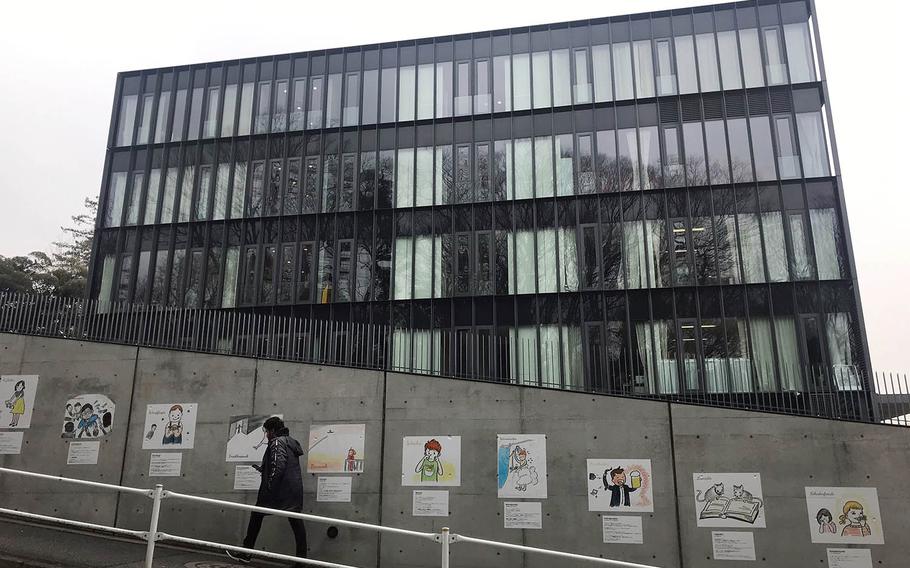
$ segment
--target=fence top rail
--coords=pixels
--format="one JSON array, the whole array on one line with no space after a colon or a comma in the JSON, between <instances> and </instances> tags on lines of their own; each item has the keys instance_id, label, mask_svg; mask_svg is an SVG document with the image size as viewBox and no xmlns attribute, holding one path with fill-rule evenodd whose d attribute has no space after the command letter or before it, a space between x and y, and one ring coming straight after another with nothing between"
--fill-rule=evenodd
<instances>
[{"instance_id":1,"label":"fence top rail","mask_svg":"<svg viewBox=\"0 0 910 568\"><path fill-rule=\"evenodd\" d=\"M179 499L254 512L259 512L272 515L324 523L336 524L340 526L420 538L431 540L435 540L438 535L434 533L429 533L366 523L291 511L273 509L229 501L227 501L170 491L166 491L163 497Z\"/></svg>"},{"instance_id":2,"label":"fence top rail","mask_svg":"<svg viewBox=\"0 0 910 568\"><path fill-rule=\"evenodd\" d=\"M45 474L9 468L0 467L0 474L4 473L28 477L50 481L67 483L126 493L148 496L151 494L152 490L91 481L69 478L61 476Z\"/></svg>"}]
</instances>

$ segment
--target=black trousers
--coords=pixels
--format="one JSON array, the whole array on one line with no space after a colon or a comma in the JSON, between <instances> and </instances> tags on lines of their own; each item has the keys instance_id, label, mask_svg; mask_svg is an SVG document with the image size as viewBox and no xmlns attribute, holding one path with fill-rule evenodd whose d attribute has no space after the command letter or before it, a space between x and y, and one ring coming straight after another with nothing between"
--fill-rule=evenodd
<instances>
[{"instance_id":1,"label":"black trousers","mask_svg":"<svg viewBox=\"0 0 910 568\"><path fill-rule=\"evenodd\" d=\"M300 558L307 558L307 540L305 527L302 519L288 518L289 523L294 534L296 546L296 556ZM250 518L246 536L243 543L244 548L254 548L260 531L265 514L257 512L252 512Z\"/></svg>"}]
</instances>

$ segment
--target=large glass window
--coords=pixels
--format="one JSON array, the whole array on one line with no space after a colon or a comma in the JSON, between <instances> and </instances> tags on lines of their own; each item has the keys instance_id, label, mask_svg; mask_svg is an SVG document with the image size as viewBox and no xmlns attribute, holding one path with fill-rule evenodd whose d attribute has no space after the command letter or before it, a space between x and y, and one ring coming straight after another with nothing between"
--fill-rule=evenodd
<instances>
[{"instance_id":1,"label":"large glass window","mask_svg":"<svg viewBox=\"0 0 910 568\"><path fill-rule=\"evenodd\" d=\"M708 163L706 159L704 145L704 138L702 130L702 124L699 122L689 122L683 124L683 136L685 152L685 169L687 181L689 186L694 186L707 185L708 181Z\"/></svg>"},{"instance_id":2,"label":"large glass window","mask_svg":"<svg viewBox=\"0 0 910 568\"><path fill-rule=\"evenodd\" d=\"M209 87L207 96L203 124L203 138L212 138L216 136L216 131L219 114L220 87Z\"/></svg>"},{"instance_id":3,"label":"large glass window","mask_svg":"<svg viewBox=\"0 0 910 568\"><path fill-rule=\"evenodd\" d=\"M361 123L365 125L376 124L378 116L379 88L379 70L365 70L363 74L362 113Z\"/></svg>"},{"instance_id":4,"label":"large glass window","mask_svg":"<svg viewBox=\"0 0 910 568\"><path fill-rule=\"evenodd\" d=\"M319 199L319 157L312 156L305 159L304 185L301 205L303 213L312 213L316 212Z\"/></svg>"},{"instance_id":5,"label":"large glass window","mask_svg":"<svg viewBox=\"0 0 910 568\"><path fill-rule=\"evenodd\" d=\"M400 208L413 206L414 202L414 149L399 149L397 158L396 191L396 207Z\"/></svg>"},{"instance_id":6,"label":"large glass window","mask_svg":"<svg viewBox=\"0 0 910 568\"><path fill-rule=\"evenodd\" d=\"M136 225L138 222L139 210L142 199L142 188L144 180L144 172L133 172L128 195L127 207L125 225Z\"/></svg>"},{"instance_id":7,"label":"large glass window","mask_svg":"<svg viewBox=\"0 0 910 568\"><path fill-rule=\"evenodd\" d=\"M250 82L246 82L242 85L237 136L244 136L250 134L250 129L252 117L252 107L253 101L254 83Z\"/></svg>"},{"instance_id":8,"label":"large glass window","mask_svg":"<svg viewBox=\"0 0 910 568\"><path fill-rule=\"evenodd\" d=\"M260 303L265 304L270 304L274 302L274 297L275 277L277 261L277 247L273 246L264 246L263 251L262 281L260 292Z\"/></svg>"},{"instance_id":9,"label":"large glass window","mask_svg":"<svg viewBox=\"0 0 910 568\"><path fill-rule=\"evenodd\" d=\"M272 132L282 132L287 129L288 119L288 105L289 89L287 80L280 80L275 83L274 99L272 109L272 113L271 126Z\"/></svg>"},{"instance_id":10,"label":"large glass window","mask_svg":"<svg viewBox=\"0 0 910 568\"><path fill-rule=\"evenodd\" d=\"M511 140L499 140L494 143L494 156L493 183L494 199L499 200L513 199L513 187L512 146Z\"/></svg>"},{"instance_id":11,"label":"large glass window","mask_svg":"<svg viewBox=\"0 0 910 568\"><path fill-rule=\"evenodd\" d=\"M555 137L556 147L556 195L572 195L574 192L573 169L574 157L574 149L573 138L571 134L560 135Z\"/></svg>"},{"instance_id":12,"label":"large glass window","mask_svg":"<svg viewBox=\"0 0 910 568\"><path fill-rule=\"evenodd\" d=\"M760 181L764 181L776 179L775 160L771 136L770 123L768 117L760 116L749 118L756 175L756 179Z\"/></svg>"},{"instance_id":13,"label":"large glass window","mask_svg":"<svg viewBox=\"0 0 910 568\"><path fill-rule=\"evenodd\" d=\"M632 59L632 47L630 42L621 42L612 44L612 52L615 95L615 100L624 100L634 98Z\"/></svg>"},{"instance_id":14,"label":"large glass window","mask_svg":"<svg viewBox=\"0 0 910 568\"><path fill-rule=\"evenodd\" d=\"M221 306L225 308L231 308L236 306L236 296L239 267L240 251L238 246L227 247L225 261L224 279L222 293Z\"/></svg>"},{"instance_id":15,"label":"large glass window","mask_svg":"<svg viewBox=\"0 0 910 568\"><path fill-rule=\"evenodd\" d=\"M381 75L380 119L382 123L390 122L394 122L396 118L397 100L396 96L397 90L397 68L383 68Z\"/></svg>"},{"instance_id":16,"label":"large glass window","mask_svg":"<svg viewBox=\"0 0 910 568\"><path fill-rule=\"evenodd\" d=\"M201 124L203 105L203 98L205 89L201 87L197 87L192 90L192 97L190 105L190 109L189 122L187 134L187 140L194 140L199 138ZM197 72L197 79L200 75Z\"/></svg>"},{"instance_id":17,"label":"large glass window","mask_svg":"<svg viewBox=\"0 0 910 568\"><path fill-rule=\"evenodd\" d=\"M209 199L211 195L212 179L212 166L208 165L204 165L200 167L200 174L199 185L194 208L194 220L204 220L208 218Z\"/></svg>"},{"instance_id":18,"label":"large glass window","mask_svg":"<svg viewBox=\"0 0 910 568\"><path fill-rule=\"evenodd\" d=\"M774 116L775 131L777 143L777 161L780 177L784 179L796 178L801 176L801 170L799 158L796 149L795 137L790 116Z\"/></svg>"},{"instance_id":19,"label":"large glass window","mask_svg":"<svg viewBox=\"0 0 910 568\"><path fill-rule=\"evenodd\" d=\"M607 130L596 132L596 149L597 153L596 162L596 169L599 186L599 190L603 192L619 191L619 163L617 159L616 134L615 130Z\"/></svg>"},{"instance_id":20,"label":"large glass window","mask_svg":"<svg viewBox=\"0 0 910 568\"><path fill-rule=\"evenodd\" d=\"M803 212L789 212L787 218L792 248L791 265L791 272L794 279L799 280L813 279L813 274L811 258L809 251L808 240L808 229L805 217Z\"/></svg>"},{"instance_id":21,"label":"large glass window","mask_svg":"<svg viewBox=\"0 0 910 568\"><path fill-rule=\"evenodd\" d=\"M742 62L746 88L760 87L764 85L761 53L757 29L752 28L750 29L744 29L739 31L739 36L742 55Z\"/></svg>"},{"instance_id":22,"label":"large glass window","mask_svg":"<svg viewBox=\"0 0 910 568\"><path fill-rule=\"evenodd\" d=\"M595 102L602 102L613 100L612 79L612 69L609 45L598 45L592 47L592 56L594 87L594 98Z\"/></svg>"},{"instance_id":23,"label":"large glass window","mask_svg":"<svg viewBox=\"0 0 910 568\"><path fill-rule=\"evenodd\" d=\"M398 121L409 121L414 120L416 100L416 66L402 66L399 71L399 94L398 117Z\"/></svg>"},{"instance_id":24,"label":"large glass window","mask_svg":"<svg viewBox=\"0 0 910 568\"><path fill-rule=\"evenodd\" d=\"M186 222L190 220L194 182L195 182L195 166L185 166L183 169L183 175L181 183L180 198L180 202L178 214L178 222Z\"/></svg>"},{"instance_id":25,"label":"large glass window","mask_svg":"<svg viewBox=\"0 0 910 568\"><path fill-rule=\"evenodd\" d=\"M485 114L491 112L491 96L490 73L490 64L489 60L484 59L474 61L475 68L474 85L474 112L477 114Z\"/></svg>"},{"instance_id":26,"label":"large glass window","mask_svg":"<svg viewBox=\"0 0 910 568\"><path fill-rule=\"evenodd\" d=\"M716 91L720 89L720 78L718 70L717 47L713 33L703 33L696 35L696 44L698 64L698 73L702 92Z\"/></svg>"},{"instance_id":27,"label":"large glass window","mask_svg":"<svg viewBox=\"0 0 910 568\"><path fill-rule=\"evenodd\" d=\"M234 168L234 173L231 197L231 219L237 219L243 217L246 193L247 173L247 166L246 162L236 162Z\"/></svg>"},{"instance_id":28,"label":"large glass window","mask_svg":"<svg viewBox=\"0 0 910 568\"><path fill-rule=\"evenodd\" d=\"M295 78L293 82L293 89L291 109L290 108L289 130L304 130L306 111L307 78L303 78Z\"/></svg>"},{"instance_id":29,"label":"large glass window","mask_svg":"<svg viewBox=\"0 0 910 568\"><path fill-rule=\"evenodd\" d=\"M434 118L434 68L433 64L423 64L418 67L418 85L417 108L417 120Z\"/></svg>"},{"instance_id":30,"label":"large glass window","mask_svg":"<svg viewBox=\"0 0 910 568\"><path fill-rule=\"evenodd\" d=\"M588 53L587 49L576 49L574 52L573 64L574 62L574 81L573 90L574 102L577 104L584 104L592 102L592 87L588 59Z\"/></svg>"},{"instance_id":31,"label":"large glass window","mask_svg":"<svg viewBox=\"0 0 910 568\"><path fill-rule=\"evenodd\" d=\"M742 118L730 119L727 124L729 137L730 151L732 162L733 182L746 182L754 180L746 119Z\"/></svg>"},{"instance_id":32,"label":"large glass window","mask_svg":"<svg viewBox=\"0 0 910 568\"><path fill-rule=\"evenodd\" d=\"M336 294L335 301L346 302L351 300L351 292L354 274L353 240L349 239L343 239L338 241L338 259L337 263Z\"/></svg>"},{"instance_id":33,"label":"large glass window","mask_svg":"<svg viewBox=\"0 0 910 568\"><path fill-rule=\"evenodd\" d=\"M255 119L255 128L254 132L257 134L268 132L271 118L270 109L272 96L271 81L262 81L258 83L257 103L257 107Z\"/></svg>"},{"instance_id":34,"label":"large glass window","mask_svg":"<svg viewBox=\"0 0 910 568\"><path fill-rule=\"evenodd\" d=\"M433 180L434 152L433 147L419 147L416 151L416 170L415 193L415 206L419 206L433 205Z\"/></svg>"},{"instance_id":35,"label":"large glass window","mask_svg":"<svg viewBox=\"0 0 910 568\"><path fill-rule=\"evenodd\" d=\"M299 213L300 201L300 189L301 161L298 157L293 159L288 159L286 187L283 202L282 210L284 215L293 215Z\"/></svg>"},{"instance_id":36,"label":"large glass window","mask_svg":"<svg viewBox=\"0 0 910 568\"><path fill-rule=\"evenodd\" d=\"M572 105L571 73L569 49L560 49L552 51L552 64L553 92L554 106Z\"/></svg>"},{"instance_id":37,"label":"large glass window","mask_svg":"<svg viewBox=\"0 0 910 568\"><path fill-rule=\"evenodd\" d=\"M212 219L217 220L221 220L226 217L227 201L229 193L229 184L230 164L223 163L218 165L217 170L217 174L215 184L215 191L213 205Z\"/></svg>"},{"instance_id":38,"label":"large glass window","mask_svg":"<svg viewBox=\"0 0 910 568\"><path fill-rule=\"evenodd\" d=\"M656 40L655 45L657 65L657 91L660 96L676 94L676 75L674 71L672 48L670 38Z\"/></svg>"},{"instance_id":39,"label":"large glass window","mask_svg":"<svg viewBox=\"0 0 910 568\"><path fill-rule=\"evenodd\" d=\"M685 165L683 156L680 145L681 138L678 126L667 126L663 128L664 135L665 157L663 166L664 168L664 185L667 187L680 187L685 185Z\"/></svg>"},{"instance_id":40,"label":"large glass window","mask_svg":"<svg viewBox=\"0 0 910 568\"><path fill-rule=\"evenodd\" d=\"M455 116L470 115L472 107L472 102L470 82L471 73L470 72L470 62L464 61L455 63Z\"/></svg>"},{"instance_id":41,"label":"large glass window","mask_svg":"<svg viewBox=\"0 0 910 568\"><path fill-rule=\"evenodd\" d=\"M265 164L262 160L253 163L250 187L250 197L247 212L247 217L257 217L261 215L265 176Z\"/></svg>"},{"instance_id":42,"label":"large glass window","mask_svg":"<svg viewBox=\"0 0 910 568\"><path fill-rule=\"evenodd\" d=\"M800 113L796 115L798 133L805 177L830 176L826 142L821 112L809 112L807 113Z\"/></svg>"},{"instance_id":43,"label":"large glass window","mask_svg":"<svg viewBox=\"0 0 910 568\"><path fill-rule=\"evenodd\" d=\"M313 264L314 244L311 242L300 243L300 256L297 275L297 297L298 301L308 303L313 301Z\"/></svg>"},{"instance_id":44,"label":"large glass window","mask_svg":"<svg viewBox=\"0 0 910 568\"><path fill-rule=\"evenodd\" d=\"M594 169L593 144L592 134L579 134L577 138L577 148L576 153L577 157L576 172L578 193L592 193L596 192L596 181Z\"/></svg>"},{"instance_id":45,"label":"large glass window","mask_svg":"<svg viewBox=\"0 0 910 568\"><path fill-rule=\"evenodd\" d=\"M165 223L169 223L173 222L177 196L178 168L174 167L169 167L166 172L164 188L164 193L161 211L160 222Z\"/></svg>"},{"instance_id":46,"label":"large glass window","mask_svg":"<svg viewBox=\"0 0 910 568\"><path fill-rule=\"evenodd\" d=\"M221 124L221 136L224 137L232 136L234 132L234 125L236 113L237 99L237 85L230 84L225 87L224 99L222 111Z\"/></svg>"},{"instance_id":47,"label":"large glass window","mask_svg":"<svg viewBox=\"0 0 910 568\"><path fill-rule=\"evenodd\" d=\"M158 103L154 141L156 144L163 143L166 139L167 122L170 104L171 93L168 91L162 91L158 97Z\"/></svg>"},{"instance_id":48,"label":"large glass window","mask_svg":"<svg viewBox=\"0 0 910 568\"><path fill-rule=\"evenodd\" d=\"M122 95L120 104L116 143L117 146L126 146L132 143L138 103L138 94Z\"/></svg>"},{"instance_id":49,"label":"large glass window","mask_svg":"<svg viewBox=\"0 0 910 568\"><path fill-rule=\"evenodd\" d=\"M475 145L474 168L475 166L475 199L478 201L488 201L491 199L490 180L490 147L488 143L479 143Z\"/></svg>"},{"instance_id":50,"label":"large glass window","mask_svg":"<svg viewBox=\"0 0 910 568\"><path fill-rule=\"evenodd\" d=\"M535 197L547 197L553 195L553 138L548 136L534 138L534 163L535 185Z\"/></svg>"},{"instance_id":51,"label":"large glass window","mask_svg":"<svg viewBox=\"0 0 910 568\"><path fill-rule=\"evenodd\" d=\"M689 35L678 36L674 40L676 61L678 73L677 75L680 94L686 94L698 92L698 78L696 70L696 61L694 43L694 38Z\"/></svg>"},{"instance_id":52,"label":"large glass window","mask_svg":"<svg viewBox=\"0 0 910 568\"><path fill-rule=\"evenodd\" d=\"M120 226L122 217L127 185L128 172L111 172L107 198L104 227L116 227Z\"/></svg>"},{"instance_id":53,"label":"large glass window","mask_svg":"<svg viewBox=\"0 0 910 568\"><path fill-rule=\"evenodd\" d=\"M823 209L810 209L809 214L812 230L812 236L819 280L829 280L843 278L846 271L843 267L846 262L842 254L841 236L836 210L829 208Z\"/></svg>"},{"instance_id":54,"label":"large glass window","mask_svg":"<svg viewBox=\"0 0 910 568\"><path fill-rule=\"evenodd\" d=\"M336 201L337 197L339 173L338 154L328 154L324 156L323 167L322 206L321 212L335 211L337 205Z\"/></svg>"},{"instance_id":55,"label":"large glass window","mask_svg":"<svg viewBox=\"0 0 910 568\"><path fill-rule=\"evenodd\" d=\"M734 31L717 32L718 49L720 56L720 64L723 87L725 90L734 89L738 89L742 87L742 81L740 72L739 53L736 34Z\"/></svg>"},{"instance_id":56,"label":"large glass window","mask_svg":"<svg viewBox=\"0 0 910 568\"><path fill-rule=\"evenodd\" d=\"M144 219L144 224L148 225L156 223L157 213L160 194L160 190L161 172L160 168L151 168L149 175L149 180L147 192Z\"/></svg>"},{"instance_id":57,"label":"large glass window","mask_svg":"<svg viewBox=\"0 0 910 568\"><path fill-rule=\"evenodd\" d=\"M277 215L280 210L280 199L283 175L282 160L278 159L272 159L269 164L269 177L264 198L263 209L264 215Z\"/></svg>"},{"instance_id":58,"label":"large glass window","mask_svg":"<svg viewBox=\"0 0 910 568\"><path fill-rule=\"evenodd\" d=\"M376 175L376 156L374 151L369 151L360 153L360 164L358 180L358 206L360 210L369 210L373 209L375 205Z\"/></svg>"},{"instance_id":59,"label":"large glass window","mask_svg":"<svg viewBox=\"0 0 910 568\"><path fill-rule=\"evenodd\" d=\"M328 74L326 93L326 126L331 128L341 126L342 114L342 76L340 73Z\"/></svg>"},{"instance_id":60,"label":"large glass window","mask_svg":"<svg viewBox=\"0 0 910 568\"><path fill-rule=\"evenodd\" d=\"M641 154L643 173L642 177L643 189L655 189L663 186L662 178L660 142L658 134L658 129L655 125L650 127L641 127L639 131L641 150Z\"/></svg>"},{"instance_id":61,"label":"large glass window","mask_svg":"<svg viewBox=\"0 0 910 568\"><path fill-rule=\"evenodd\" d=\"M781 42L780 31L778 27L765 28L762 32L764 40L767 80L770 85L775 85L787 83L787 72L783 56L783 47Z\"/></svg>"},{"instance_id":62,"label":"large glass window","mask_svg":"<svg viewBox=\"0 0 910 568\"><path fill-rule=\"evenodd\" d=\"M452 116L453 112L453 75L452 62L441 62L436 64L436 104L435 115L439 118L444 118Z\"/></svg>"},{"instance_id":63,"label":"large glass window","mask_svg":"<svg viewBox=\"0 0 910 568\"><path fill-rule=\"evenodd\" d=\"M307 129L313 129L322 127L323 122L323 102L324 94L323 77L311 77L310 80L308 94Z\"/></svg>"},{"instance_id":64,"label":"large glass window","mask_svg":"<svg viewBox=\"0 0 910 568\"><path fill-rule=\"evenodd\" d=\"M791 81L795 83L812 82L816 80L815 67L808 24L803 22L784 25L784 34L786 45L787 57Z\"/></svg>"},{"instance_id":65,"label":"large glass window","mask_svg":"<svg viewBox=\"0 0 910 568\"><path fill-rule=\"evenodd\" d=\"M454 163L452 147L449 144L444 146L436 146L435 151L435 196L434 200L437 205L451 203L453 199L454 169Z\"/></svg>"},{"instance_id":66,"label":"large glass window","mask_svg":"<svg viewBox=\"0 0 910 568\"><path fill-rule=\"evenodd\" d=\"M533 196L533 177L534 163L532 149L532 140L528 138L514 140L514 158L515 180L515 199L525 199Z\"/></svg>"},{"instance_id":67,"label":"large glass window","mask_svg":"<svg viewBox=\"0 0 910 568\"><path fill-rule=\"evenodd\" d=\"M654 73L652 55L651 40L639 40L634 42L634 62L636 89L638 98L642 98L653 97L655 93L654 80Z\"/></svg>"},{"instance_id":68,"label":"large glass window","mask_svg":"<svg viewBox=\"0 0 910 568\"><path fill-rule=\"evenodd\" d=\"M511 61L508 55L494 57L493 62L493 98L494 112L508 111L512 109L512 92Z\"/></svg>"},{"instance_id":69,"label":"large glass window","mask_svg":"<svg viewBox=\"0 0 910 568\"><path fill-rule=\"evenodd\" d=\"M618 130L618 162L617 175L620 191L636 190L641 188L641 165L639 159L637 139L635 128L627 128Z\"/></svg>"},{"instance_id":70,"label":"large glass window","mask_svg":"<svg viewBox=\"0 0 910 568\"><path fill-rule=\"evenodd\" d=\"M395 247L394 254L395 259L394 282L394 299L399 300L410 299L412 295L412 252L413 242L411 237L397 237L394 243Z\"/></svg>"},{"instance_id":71,"label":"large glass window","mask_svg":"<svg viewBox=\"0 0 910 568\"><path fill-rule=\"evenodd\" d=\"M187 88L180 88L176 91L174 103L174 109L171 132L171 142L183 140L185 113L187 98Z\"/></svg>"},{"instance_id":72,"label":"large glass window","mask_svg":"<svg viewBox=\"0 0 910 568\"><path fill-rule=\"evenodd\" d=\"M707 150L710 180L712 184L718 184L729 183L730 179L729 161L727 153L727 146L724 128L724 124L722 120L713 120L704 122L707 146Z\"/></svg>"},{"instance_id":73,"label":"large glass window","mask_svg":"<svg viewBox=\"0 0 910 568\"><path fill-rule=\"evenodd\" d=\"M551 106L550 79L550 56L549 52L544 51L540 52L533 52L532 57L533 102L534 108L543 108Z\"/></svg>"},{"instance_id":74,"label":"large glass window","mask_svg":"<svg viewBox=\"0 0 910 568\"><path fill-rule=\"evenodd\" d=\"M455 174L454 178L455 200L456 203L469 203L473 200L474 194L473 190L471 156L472 153L470 145L458 145L455 151Z\"/></svg>"},{"instance_id":75,"label":"large glass window","mask_svg":"<svg viewBox=\"0 0 910 568\"><path fill-rule=\"evenodd\" d=\"M514 110L519 111L531 108L531 86L530 63L530 56L526 53L518 53L513 55L514 106Z\"/></svg>"},{"instance_id":76,"label":"large glass window","mask_svg":"<svg viewBox=\"0 0 910 568\"><path fill-rule=\"evenodd\" d=\"M154 95L150 94L146 94L142 96L141 109L139 115L139 123L136 144L148 144L151 130L152 114L154 99Z\"/></svg>"}]
</instances>

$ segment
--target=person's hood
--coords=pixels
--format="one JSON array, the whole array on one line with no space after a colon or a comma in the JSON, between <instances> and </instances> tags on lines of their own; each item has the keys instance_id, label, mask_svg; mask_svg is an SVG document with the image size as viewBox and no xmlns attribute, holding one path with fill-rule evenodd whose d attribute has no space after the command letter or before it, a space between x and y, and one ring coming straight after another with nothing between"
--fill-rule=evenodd
<instances>
[{"instance_id":1,"label":"person's hood","mask_svg":"<svg viewBox=\"0 0 910 568\"><path fill-rule=\"evenodd\" d=\"M284 429L279 432L280 436L284 437L288 448L298 457L303 456L303 451L300 442L295 439L289 435L288 429Z\"/></svg>"}]
</instances>

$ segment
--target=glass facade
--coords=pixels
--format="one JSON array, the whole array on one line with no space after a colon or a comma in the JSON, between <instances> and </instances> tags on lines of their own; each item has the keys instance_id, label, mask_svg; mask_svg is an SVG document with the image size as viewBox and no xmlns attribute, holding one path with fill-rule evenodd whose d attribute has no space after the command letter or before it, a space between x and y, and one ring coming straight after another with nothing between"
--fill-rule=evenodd
<instances>
[{"instance_id":1,"label":"glass facade","mask_svg":"<svg viewBox=\"0 0 910 568\"><path fill-rule=\"evenodd\" d=\"M392 325L395 367L609 392L670 394L795 391L820 377L812 369L828 369L826 388L851 390L864 352L838 179L832 176L824 95L815 62L814 23L806 1L751 2L326 51L121 74L118 87L92 272L92 295L102 299L198 308L233 309Z\"/></svg>"}]
</instances>

